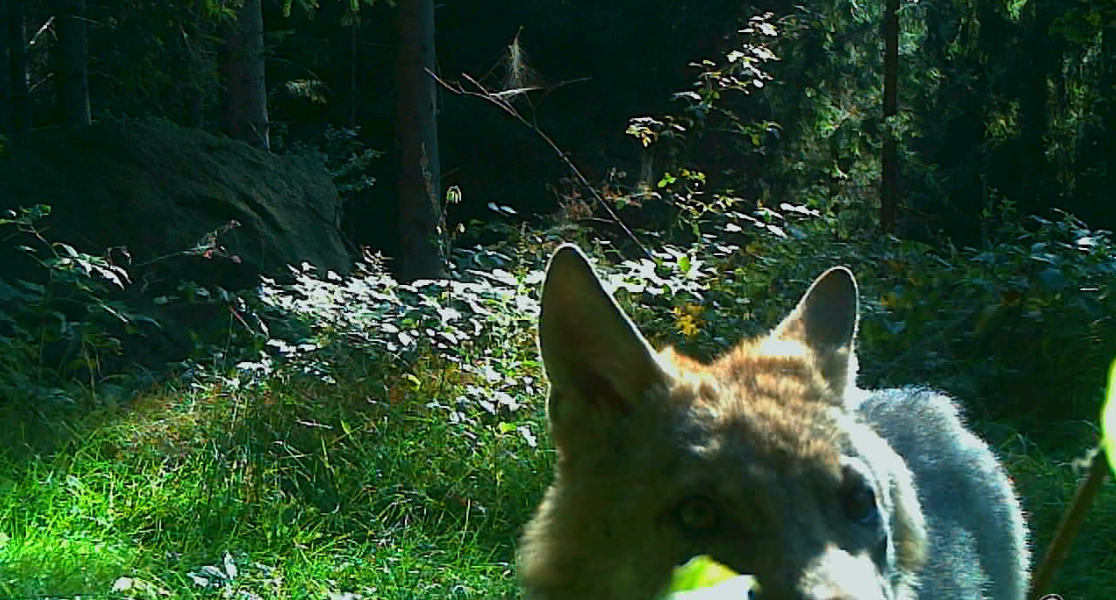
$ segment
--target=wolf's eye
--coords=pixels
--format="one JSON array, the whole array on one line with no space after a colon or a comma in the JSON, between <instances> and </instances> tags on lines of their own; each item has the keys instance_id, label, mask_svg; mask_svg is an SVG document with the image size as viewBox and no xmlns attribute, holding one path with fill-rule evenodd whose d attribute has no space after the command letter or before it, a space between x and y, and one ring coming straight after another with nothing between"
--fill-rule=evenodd
<instances>
[{"instance_id":1,"label":"wolf's eye","mask_svg":"<svg viewBox=\"0 0 1116 600\"><path fill-rule=\"evenodd\" d=\"M875 523L879 516L874 492L867 482L859 481L854 484L844 491L841 498L843 510L849 519L860 524L867 525Z\"/></svg>"},{"instance_id":2,"label":"wolf's eye","mask_svg":"<svg viewBox=\"0 0 1116 600\"><path fill-rule=\"evenodd\" d=\"M700 496L693 496L683 501L677 510L677 518L682 527L693 533L706 533L719 525L720 519L719 511L714 503L708 498Z\"/></svg>"}]
</instances>

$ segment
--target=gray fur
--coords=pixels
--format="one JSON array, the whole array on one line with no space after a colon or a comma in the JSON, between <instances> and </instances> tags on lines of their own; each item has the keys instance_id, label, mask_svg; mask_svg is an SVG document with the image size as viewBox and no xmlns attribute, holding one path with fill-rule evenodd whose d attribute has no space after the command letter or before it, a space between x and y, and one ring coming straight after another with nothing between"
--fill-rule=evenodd
<instances>
[{"instance_id":1,"label":"gray fur","mask_svg":"<svg viewBox=\"0 0 1116 600\"><path fill-rule=\"evenodd\" d=\"M947 397L926 389L904 388L871 392L856 411L902 457L913 474L915 485L926 523L928 544L927 561L922 570L919 600L943 600L968 599L1017 600L1023 598L1026 590L1029 554L1022 512L1008 476L986 444L965 428L955 404Z\"/></svg>"}]
</instances>

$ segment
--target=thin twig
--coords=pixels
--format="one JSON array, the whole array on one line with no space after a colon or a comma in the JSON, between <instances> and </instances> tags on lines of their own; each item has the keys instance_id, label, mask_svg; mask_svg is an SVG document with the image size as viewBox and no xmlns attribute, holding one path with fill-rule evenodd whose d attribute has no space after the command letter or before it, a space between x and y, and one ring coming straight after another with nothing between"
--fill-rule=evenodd
<instances>
[{"instance_id":1,"label":"thin twig","mask_svg":"<svg viewBox=\"0 0 1116 600\"><path fill-rule=\"evenodd\" d=\"M536 125L529 122L499 93L491 92L466 73L462 76L480 91L465 90L460 83L450 84L440 78L427 68L426 71L435 81L446 89L456 94L480 98L493 104L539 135L543 140L557 155L575 177L580 184L585 187L600 206L607 212L614 223L621 228L628 237L650 258L651 254L635 235L624 223L597 191L587 180L565 152L547 135Z\"/></svg>"},{"instance_id":2,"label":"thin twig","mask_svg":"<svg viewBox=\"0 0 1116 600\"><path fill-rule=\"evenodd\" d=\"M1055 573L1065 558L1108 472L1108 466L1104 447L1099 447L1091 451L1089 475L1081 483L1069 508L1064 515L1044 558L1032 582L1028 600L1041 600L1052 582Z\"/></svg>"},{"instance_id":3,"label":"thin twig","mask_svg":"<svg viewBox=\"0 0 1116 600\"><path fill-rule=\"evenodd\" d=\"M43 24L32 36L25 46L29 49L38 43L39 37L51 30L55 20L55 16L50 16Z\"/></svg>"}]
</instances>

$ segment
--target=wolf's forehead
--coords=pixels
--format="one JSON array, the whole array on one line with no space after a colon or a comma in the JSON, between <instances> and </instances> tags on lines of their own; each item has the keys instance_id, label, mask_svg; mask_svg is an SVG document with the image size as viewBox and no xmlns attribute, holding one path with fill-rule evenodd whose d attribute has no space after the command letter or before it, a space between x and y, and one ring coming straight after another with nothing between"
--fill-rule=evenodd
<instances>
[{"instance_id":1,"label":"wolf's forehead","mask_svg":"<svg viewBox=\"0 0 1116 600\"><path fill-rule=\"evenodd\" d=\"M770 405L783 410L805 410L816 413L819 418L825 418L829 407L841 403L833 397L834 392L809 357L789 355L775 355L735 352L710 365L695 365L691 363L682 367L672 394L676 400L707 410L710 414L721 415L728 418L738 414L747 414L759 407Z\"/></svg>"},{"instance_id":2,"label":"wolf's forehead","mask_svg":"<svg viewBox=\"0 0 1116 600\"><path fill-rule=\"evenodd\" d=\"M789 467L790 463L819 461L826 462L836 461L841 451L841 435L827 407L816 403L794 401L785 403L772 402L760 399L755 401L729 404L733 408L726 413L718 432L726 451L736 453L751 453L782 462Z\"/></svg>"},{"instance_id":3,"label":"wolf's forehead","mask_svg":"<svg viewBox=\"0 0 1116 600\"><path fill-rule=\"evenodd\" d=\"M728 464L761 463L777 468L793 469L798 463L837 464L845 442L835 416L836 407L826 402L810 399L808 395L798 394L778 395L769 393L761 386L719 385L713 382L706 382L695 390L687 410L685 439L691 442L689 450L698 460L722 460L729 457Z\"/></svg>"},{"instance_id":4,"label":"wolf's forehead","mask_svg":"<svg viewBox=\"0 0 1116 600\"><path fill-rule=\"evenodd\" d=\"M699 440L704 454L729 452L739 459L765 460L774 459L787 463L820 459L827 463L838 461L843 441L835 417L841 403L817 367L811 353L802 350L800 345L784 345L785 352L771 353L772 346L758 343L744 343L712 364L705 365L676 354L668 354L674 367L672 397L674 407L685 407L687 428L691 433L690 440Z\"/></svg>"}]
</instances>

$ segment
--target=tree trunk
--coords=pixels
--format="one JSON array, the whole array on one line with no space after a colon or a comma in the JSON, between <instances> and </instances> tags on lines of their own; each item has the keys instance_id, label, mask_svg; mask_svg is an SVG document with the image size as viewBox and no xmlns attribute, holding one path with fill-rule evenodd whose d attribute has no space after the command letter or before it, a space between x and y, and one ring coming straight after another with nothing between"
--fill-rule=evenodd
<instances>
[{"instance_id":1,"label":"tree trunk","mask_svg":"<svg viewBox=\"0 0 1116 600\"><path fill-rule=\"evenodd\" d=\"M226 87L225 104L226 129L231 138L245 141L254 146L266 150L270 148L268 124L262 8L261 0L245 0L238 12L236 20L224 25L225 50L223 67Z\"/></svg>"},{"instance_id":2,"label":"tree trunk","mask_svg":"<svg viewBox=\"0 0 1116 600\"><path fill-rule=\"evenodd\" d=\"M7 133L13 130L12 111L12 84L9 35L9 16L7 0L0 0L0 133Z\"/></svg>"},{"instance_id":3,"label":"tree trunk","mask_svg":"<svg viewBox=\"0 0 1116 600\"><path fill-rule=\"evenodd\" d=\"M56 28L58 39L55 57L56 93L57 110L62 124L82 126L91 124L88 80L87 35L84 13L86 5L85 0L60 0L57 4Z\"/></svg>"},{"instance_id":4,"label":"tree trunk","mask_svg":"<svg viewBox=\"0 0 1116 600\"><path fill-rule=\"evenodd\" d=\"M203 52L201 47L203 36L199 34L199 28L192 24L185 24L180 31L182 53L186 63L186 81L183 88L183 116L188 127L199 129L204 129L205 123L204 115L205 103L205 95L203 82L207 73L206 67L209 59Z\"/></svg>"},{"instance_id":5,"label":"tree trunk","mask_svg":"<svg viewBox=\"0 0 1116 600\"><path fill-rule=\"evenodd\" d=\"M12 131L22 131L31 128L31 108L27 82L27 70L25 16L23 0L10 0L8 7L8 24L11 74L10 72L12 108Z\"/></svg>"},{"instance_id":6,"label":"tree trunk","mask_svg":"<svg viewBox=\"0 0 1116 600\"><path fill-rule=\"evenodd\" d=\"M1100 189L1107 190L1112 190L1116 184L1116 98L1109 94L1101 110L1102 123L1105 134L1102 142L1104 171L1103 180L1106 184ZM1102 90L1111 90L1116 89L1116 28L1108 27L1101 30L1101 55L1103 59L1102 75L1098 83L1098 88ZM1116 452L1110 448L1108 452Z\"/></svg>"},{"instance_id":7,"label":"tree trunk","mask_svg":"<svg viewBox=\"0 0 1116 600\"><path fill-rule=\"evenodd\" d=\"M357 124L356 113L357 115L358 89L357 75L358 71L357 67L358 61L358 30L360 23L360 19L359 14L352 14L349 26L350 31L349 58L349 81L350 87L349 91L348 122L349 128L354 129Z\"/></svg>"},{"instance_id":8,"label":"tree trunk","mask_svg":"<svg viewBox=\"0 0 1116 600\"><path fill-rule=\"evenodd\" d=\"M202 129L205 127L204 111L205 106L204 101L204 92L199 86L191 84L184 91L184 108L186 124L189 128Z\"/></svg>"},{"instance_id":9,"label":"tree trunk","mask_svg":"<svg viewBox=\"0 0 1116 600\"><path fill-rule=\"evenodd\" d=\"M398 197L400 222L402 281L441 277L444 265L436 235L440 217L440 167L437 130L435 85L426 68L433 72L435 60L433 0L399 0L397 26L400 41L397 59L396 146L400 161L398 175Z\"/></svg>"},{"instance_id":10,"label":"tree trunk","mask_svg":"<svg viewBox=\"0 0 1116 600\"><path fill-rule=\"evenodd\" d=\"M1026 7L1031 18L1027 26L1026 46L1028 57L1015 63L1021 86L1018 92L1019 141L1011 151L1018 162L1017 190L1000 189L1009 197L1018 202L1021 214L1028 214L1039 209L1062 190L1046 189L1044 185L1050 178L1050 168L1046 156L1048 145L1044 139L1050 131L1049 110L1054 103L1048 87L1052 79L1059 78L1065 46L1063 37L1049 32L1063 10L1061 4L1050 0L1031 0Z\"/></svg>"},{"instance_id":11,"label":"tree trunk","mask_svg":"<svg viewBox=\"0 0 1116 600\"><path fill-rule=\"evenodd\" d=\"M898 200L898 169L897 142L895 132L886 123L887 119L897 114L898 29L898 19L897 15L899 0L886 0L883 25L884 49L883 65L884 71L883 116L885 123L883 129L880 220L881 229L886 234L894 233Z\"/></svg>"}]
</instances>

